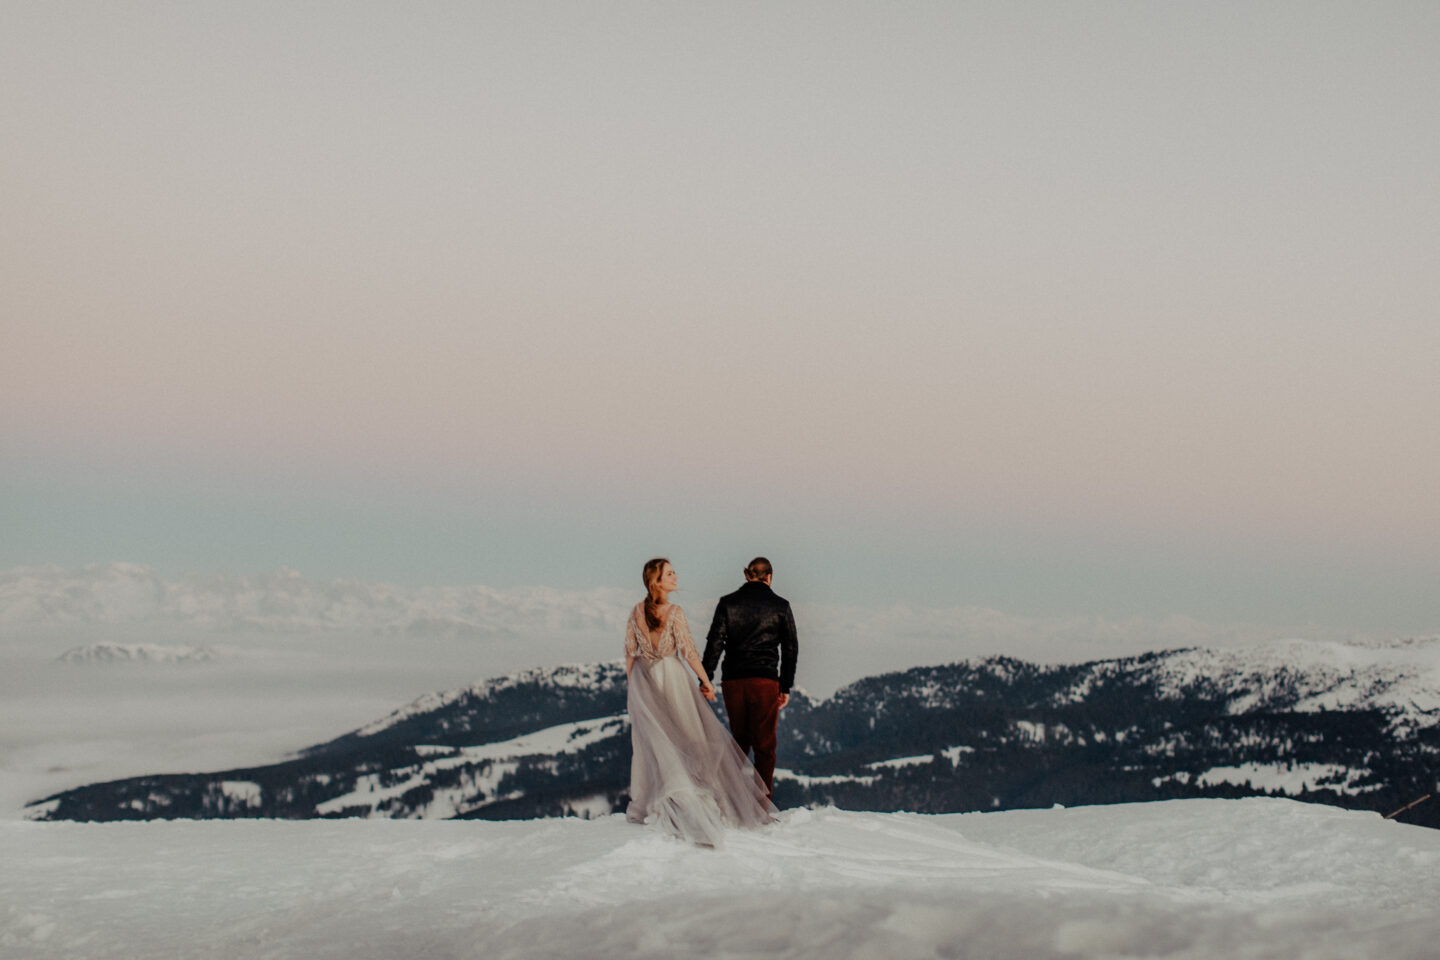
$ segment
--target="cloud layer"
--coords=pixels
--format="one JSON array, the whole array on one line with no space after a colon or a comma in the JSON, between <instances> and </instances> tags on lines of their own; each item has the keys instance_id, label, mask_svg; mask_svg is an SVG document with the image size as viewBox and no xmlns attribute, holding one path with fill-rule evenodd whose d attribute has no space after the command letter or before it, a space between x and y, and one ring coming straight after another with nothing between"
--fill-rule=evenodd
<instances>
[{"instance_id":1,"label":"cloud layer","mask_svg":"<svg viewBox=\"0 0 1440 960\"><path fill-rule=\"evenodd\" d=\"M628 605L625 594L619 590L563 591L544 588L412 587L342 580L314 580L288 568L251 576L195 576L167 579L146 565L110 563L69 570L53 565L16 568L0 573L0 625L12 628L66 628L147 627L221 634L231 632L284 636L308 632L350 632L422 637L491 637L504 635L620 631Z\"/></svg>"},{"instance_id":2,"label":"cloud layer","mask_svg":"<svg viewBox=\"0 0 1440 960\"><path fill-rule=\"evenodd\" d=\"M142 564L114 563L67 569L55 566L23 567L0 572L0 629L12 648L37 649L56 640L97 642L136 637L177 637L235 645L258 652L340 650L393 659L465 649L471 662L483 661L486 649L497 654L494 672L562 660L592 661L618 655L623 624L638 592L609 588L575 591L536 587L500 589L481 585L437 587L309 578L288 568L256 575L166 577ZM1029 617L976 606L852 605L796 602L795 609L802 636L802 680L821 693L864 674L999 653L1046 661L1074 661L1179 646L1245 644L1284 635L1276 629L1244 624L1212 624L1189 618ZM701 643L714 598L685 598ZM529 651L530 662L512 662Z\"/></svg>"}]
</instances>

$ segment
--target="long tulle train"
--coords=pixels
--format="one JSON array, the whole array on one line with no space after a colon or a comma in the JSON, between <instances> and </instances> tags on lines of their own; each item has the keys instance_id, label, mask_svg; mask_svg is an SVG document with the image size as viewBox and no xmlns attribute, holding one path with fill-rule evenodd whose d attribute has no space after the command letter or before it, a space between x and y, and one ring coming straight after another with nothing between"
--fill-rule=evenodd
<instances>
[{"instance_id":1,"label":"long tulle train","mask_svg":"<svg viewBox=\"0 0 1440 960\"><path fill-rule=\"evenodd\" d=\"M775 820L776 809L767 797L762 779L700 694L693 677L676 656L651 661L637 660L629 676L628 699L632 736L631 802L626 815L631 821L647 823L688 841L713 846L720 844L726 827L755 827Z\"/></svg>"}]
</instances>

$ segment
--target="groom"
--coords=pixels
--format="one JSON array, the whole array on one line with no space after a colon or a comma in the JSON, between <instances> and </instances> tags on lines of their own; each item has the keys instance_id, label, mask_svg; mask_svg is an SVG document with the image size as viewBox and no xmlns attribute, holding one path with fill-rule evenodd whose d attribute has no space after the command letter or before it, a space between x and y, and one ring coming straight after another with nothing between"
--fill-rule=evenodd
<instances>
[{"instance_id":1,"label":"groom","mask_svg":"<svg viewBox=\"0 0 1440 960\"><path fill-rule=\"evenodd\" d=\"M713 676L718 663L724 654L723 696L733 736L744 754L754 750L754 765L766 785L767 794L773 796L773 775L776 759L778 711L787 704L795 672L798 647L795 623L789 603L771 590L773 570L767 558L757 557L744 569L746 581L737 591L720 598L709 630L702 662L707 676Z\"/></svg>"}]
</instances>

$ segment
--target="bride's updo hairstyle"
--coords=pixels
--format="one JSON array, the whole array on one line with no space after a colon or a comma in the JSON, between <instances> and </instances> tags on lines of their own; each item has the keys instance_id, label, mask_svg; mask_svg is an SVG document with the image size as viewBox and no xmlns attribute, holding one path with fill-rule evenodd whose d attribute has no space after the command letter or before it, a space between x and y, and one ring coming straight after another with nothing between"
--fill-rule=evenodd
<instances>
[{"instance_id":1,"label":"bride's updo hairstyle","mask_svg":"<svg viewBox=\"0 0 1440 960\"><path fill-rule=\"evenodd\" d=\"M653 558L645 564L643 571L643 581L648 594L644 602L644 613L647 625L651 631L661 628L662 622L658 614L658 605L664 601L665 597L659 586L659 581L665 567L669 562L667 558Z\"/></svg>"}]
</instances>

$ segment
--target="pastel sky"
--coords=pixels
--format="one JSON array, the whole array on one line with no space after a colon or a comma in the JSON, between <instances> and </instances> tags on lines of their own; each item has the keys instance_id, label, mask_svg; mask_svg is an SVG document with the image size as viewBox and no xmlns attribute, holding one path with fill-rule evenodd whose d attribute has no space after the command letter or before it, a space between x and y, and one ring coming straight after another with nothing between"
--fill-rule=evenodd
<instances>
[{"instance_id":1,"label":"pastel sky","mask_svg":"<svg viewBox=\"0 0 1440 960\"><path fill-rule=\"evenodd\" d=\"M645 558L668 553L699 596L723 593L752 554L770 554L789 597L830 602L974 604L1026 614L1174 615L1391 633L1440 631L1440 123L1440 5L1430 2L1198 3L140 3L7 2L0 9L0 459L0 566L131 561L173 572L299 570L310 576L430 583L635 587Z\"/></svg>"}]
</instances>

